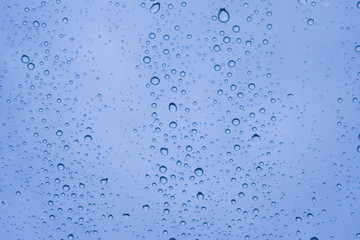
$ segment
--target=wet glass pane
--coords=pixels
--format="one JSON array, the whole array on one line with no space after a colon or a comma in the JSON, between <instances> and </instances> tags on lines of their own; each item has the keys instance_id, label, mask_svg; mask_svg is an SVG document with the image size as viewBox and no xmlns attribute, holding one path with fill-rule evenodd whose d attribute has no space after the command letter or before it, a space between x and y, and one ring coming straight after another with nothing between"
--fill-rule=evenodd
<instances>
[{"instance_id":1,"label":"wet glass pane","mask_svg":"<svg viewBox=\"0 0 360 240\"><path fill-rule=\"evenodd\" d=\"M0 240L101 240L150 239L179 240L210 239L217 240L296 239L301 240L360 239L360 33L360 2L347 0L286 0L182 1L134 0L116 1L82 0L19 1L1 0L0 8Z\"/></svg>"}]
</instances>

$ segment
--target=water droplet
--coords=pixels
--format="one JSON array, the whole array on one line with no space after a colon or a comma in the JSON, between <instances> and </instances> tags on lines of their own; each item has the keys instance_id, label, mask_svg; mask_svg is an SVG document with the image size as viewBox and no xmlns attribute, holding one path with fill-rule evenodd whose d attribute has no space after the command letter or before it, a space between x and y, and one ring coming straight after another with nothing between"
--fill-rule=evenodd
<instances>
[{"instance_id":1,"label":"water droplet","mask_svg":"<svg viewBox=\"0 0 360 240\"><path fill-rule=\"evenodd\" d=\"M21 60L23 63L28 63L30 60L30 58L26 55L22 55Z\"/></svg>"},{"instance_id":2,"label":"water droplet","mask_svg":"<svg viewBox=\"0 0 360 240\"><path fill-rule=\"evenodd\" d=\"M360 146L357 147L357 152L359 152L360 154Z\"/></svg>"},{"instance_id":3,"label":"water droplet","mask_svg":"<svg viewBox=\"0 0 360 240\"><path fill-rule=\"evenodd\" d=\"M238 126L240 124L240 120L238 118L234 118L232 121L232 123L234 126Z\"/></svg>"},{"instance_id":4,"label":"water droplet","mask_svg":"<svg viewBox=\"0 0 360 240\"><path fill-rule=\"evenodd\" d=\"M41 24L37 21L34 21L33 24L34 27L39 27L40 25Z\"/></svg>"},{"instance_id":5,"label":"water droplet","mask_svg":"<svg viewBox=\"0 0 360 240\"><path fill-rule=\"evenodd\" d=\"M196 196L198 200L203 200L204 198L204 194L202 192L198 192Z\"/></svg>"},{"instance_id":6,"label":"water droplet","mask_svg":"<svg viewBox=\"0 0 360 240\"><path fill-rule=\"evenodd\" d=\"M314 24L314 20L312 19L308 19L307 22L308 25L311 26Z\"/></svg>"},{"instance_id":7,"label":"water droplet","mask_svg":"<svg viewBox=\"0 0 360 240\"><path fill-rule=\"evenodd\" d=\"M162 184L166 184L168 181L168 179L166 177L162 176L160 177L160 181Z\"/></svg>"},{"instance_id":8,"label":"water droplet","mask_svg":"<svg viewBox=\"0 0 360 240\"><path fill-rule=\"evenodd\" d=\"M100 182L102 185L106 185L108 182L108 178L104 178L100 180Z\"/></svg>"},{"instance_id":9,"label":"water droplet","mask_svg":"<svg viewBox=\"0 0 360 240\"><path fill-rule=\"evenodd\" d=\"M161 173L165 173L167 170L168 169L164 166L160 166L159 170Z\"/></svg>"},{"instance_id":10,"label":"water droplet","mask_svg":"<svg viewBox=\"0 0 360 240\"><path fill-rule=\"evenodd\" d=\"M220 8L218 15L218 18L220 22L225 23L229 21L230 17L230 16L226 9L224 8Z\"/></svg>"},{"instance_id":11,"label":"water droplet","mask_svg":"<svg viewBox=\"0 0 360 240\"><path fill-rule=\"evenodd\" d=\"M360 45L359 45L355 47L355 51L358 52L360 52Z\"/></svg>"},{"instance_id":12,"label":"water droplet","mask_svg":"<svg viewBox=\"0 0 360 240\"><path fill-rule=\"evenodd\" d=\"M27 67L29 70L34 70L35 69L35 65L33 63L29 63L28 62Z\"/></svg>"},{"instance_id":13,"label":"water droplet","mask_svg":"<svg viewBox=\"0 0 360 240\"><path fill-rule=\"evenodd\" d=\"M170 122L169 125L169 127L173 129L177 127L177 123L175 122Z\"/></svg>"},{"instance_id":14,"label":"water droplet","mask_svg":"<svg viewBox=\"0 0 360 240\"><path fill-rule=\"evenodd\" d=\"M168 109L169 107L169 111L173 113L177 112L177 107L175 103L170 103Z\"/></svg>"},{"instance_id":15,"label":"water droplet","mask_svg":"<svg viewBox=\"0 0 360 240\"><path fill-rule=\"evenodd\" d=\"M161 148L160 151L160 153L164 156L168 155L168 149L166 148Z\"/></svg>"},{"instance_id":16,"label":"water droplet","mask_svg":"<svg viewBox=\"0 0 360 240\"><path fill-rule=\"evenodd\" d=\"M259 141L260 140L260 136L258 134L254 134L251 138L252 141Z\"/></svg>"},{"instance_id":17,"label":"water droplet","mask_svg":"<svg viewBox=\"0 0 360 240\"><path fill-rule=\"evenodd\" d=\"M64 133L60 130L59 129L56 133L57 136L62 136L63 134Z\"/></svg>"},{"instance_id":18,"label":"water droplet","mask_svg":"<svg viewBox=\"0 0 360 240\"><path fill-rule=\"evenodd\" d=\"M160 3L159 2L152 4L152 5L149 10L150 10L151 13L156 14L158 11L159 13L160 7Z\"/></svg>"},{"instance_id":19,"label":"water droplet","mask_svg":"<svg viewBox=\"0 0 360 240\"><path fill-rule=\"evenodd\" d=\"M64 164L60 163L57 165L57 169L61 171L63 171L65 168Z\"/></svg>"},{"instance_id":20,"label":"water droplet","mask_svg":"<svg viewBox=\"0 0 360 240\"><path fill-rule=\"evenodd\" d=\"M233 32L238 33L240 31L240 27L238 25L234 25L232 28Z\"/></svg>"},{"instance_id":21,"label":"water droplet","mask_svg":"<svg viewBox=\"0 0 360 240\"><path fill-rule=\"evenodd\" d=\"M65 191L66 192L70 190L70 187L68 185L64 185L62 188L64 192Z\"/></svg>"},{"instance_id":22,"label":"water droplet","mask_svg":"<svg viewBox=\"0 0 360 240\"><path fill-rule=\"evenodd\" d=\"M149 208L149 205L143 205L142 209L146 211L149 210L150 206Z\"/></svg>"},{"instance_id":23,"label":"water droplet","mask_svg":"<svg viewBox=\"0 0 360 240\"><path fill-rule=\"evenodd\" d=\"M201 168L196 168L194 172L196 176L202 176L203 174L203 169Z\"/></svg>"},{"instance_id":24,"label":"water droplet","mask_svg":"<svg viewBox=\"0 0 360 240\"><path fill-rule=\"evenodd\" d=\"M143 59L144 63L149 64L151 62L151 58L147 56L146 55Z\"/></svg>"},{"instance_id":25,"label":"water droplet","mask_svg":"<svg viewBox=\"0 0 360 240\"><path fill-rule=\"evenodd\" d=\"M159 78L154 76L154 78L153 76L150 80L150 83L154 85L158 85L160 83L160 79Z\"/></svg>"},{"instance_id":26,"label":"water droplet","mask_svg":"<svg viewBox=\"0 0 360 240\"><path fill-rule=\"evenodd\" d=\"M254 90L255 88L255 84L254 83L250 83L249 85L248 83L248 87L250 90Z\"/></svg>"},{"instance_id":27,"label":"water droplet","mask_svg":"<svg viewBox=\"0 0 360 240\"><path fill-rule=\"evenodd\" d=\"M298 0L298 3L301 5L305 5L307 2L307 0Z\"/></svg>"},{"instance_id":28,"label":"water droplet","mask_svg":"<svg viewBox=\"0 0 360 240\"><path fill-rule=\"evenodd\" d=\"M86 135L84 138L85 141L87 142L91 142L92 140L92 136L90 135Z\"/></svg>"}]
</instances>

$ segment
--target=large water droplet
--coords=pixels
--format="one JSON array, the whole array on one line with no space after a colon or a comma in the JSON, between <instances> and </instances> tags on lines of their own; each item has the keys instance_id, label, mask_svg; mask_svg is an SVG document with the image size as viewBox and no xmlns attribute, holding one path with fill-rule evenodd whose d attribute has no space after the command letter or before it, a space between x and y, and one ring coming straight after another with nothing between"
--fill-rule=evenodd
<instances>
[{"instance_id":1,"label":"large water droplet","mask_svg":"<svg viewBox=\"0 0 360 240\"><path fill-rule=\"evenodd\" d=\"M173 113L175 113L177 111L177 107L175 103L170 103L169 106L169 111Z\"/></svg>"},{"instance_id":2,"label":"large water droplet","mask_svg":"<svg viewBox=\"0 0 360 240\"><path fill-rule=\"evenodd\" d=\"M91 142L92 140L92 136L90 135L86 135L84 138L85 141L87 142Z\"/></svg>"},{"instance_id":3,"label":"large water droplet","mask_svg":"<svg viewBox=\"0 0 360 240\"><path fill-rule=\"evenodd\" d=\"M66 192L70 190L70 187L68 185L64 185L62 188L64 192L65 191Z\"/></svg>"},{"instance_id":4,"label":"large water droplet","mask_svg":"<svg viewBox=\"0 0 360 240\"><path fill-rule=\"evenodd\" d=\"M160 176L160 181L162 184L166 184L168 181L168 179L166 177L162 176L161 178Z\"/></svg>"},{"instance_id":5,"label":"large water droplet","mask_svg":"<svg viewBox=\"0 0 360 240\"><path fill-rule=\"evenodd\" d=\"M230 16L226 9L224 8L220 8L218 15L218 18L220 22L225 23L229 21L230 17Z\"/></svg>"},{"instance_id":6,"label":"large water droplet","mask_svg":"<svg viewBox=\"0 0 360 240\"><path fill-rule=\"evenodd\" d=\"M260 140L260 136L258 134L254 134L251 138L251 140L256 142Z\"/></svg>"},{"instance_id":7,"label":"large water droplet","mask_svg":"<svg viewBox=\"0 0 360 240\"><path fill-rule=\"evenodd\" d=\"M61 171L63 171L65 168L64 164L60 163L57 165L57 169Z\"/></svg>"},{"instance_id":8,"label":"large water droplet","mask_svg":"<svg viewBox=\"0 0 360 240\"><path fill-rule=\"evenodd\" d=\"M104 178L100 180L100 182L102 185L106 185L108 181L108 178Z\"/></svg>"},{"instance_id":9,"label":"large water droplet","mask_svg":"<svg viewBox=\"0 0 360 240\"><path fill-rule=\"evenodd\" d=\"M161 173L165 173L167 170L166 166L160 166L159 170Z\"/></svg>"},{"instance_id":10,"label":"large water droplet","mask_svg":"<svg viewBox=\"0 0 360 240\"><path fill-rule=\"evenodd\" d=\"M310 27L311 26L314 24L314 20L312 19L308 19L307 23Z\"/></svg>"},{"instance_id":11,"label":"large water droplet","mask_svg":"<svg viewBox=\"0 0 360 240\"><path fill-rule=\"evenodd\" d=\"M168 155L168 149L166 148L161 148L160 151L161 154L165 156Z\"/></svg>"},{"instance_id":12,"label":"large water droplet","mask_svg":"<svg viewBox=\"0 0 360 240\"><path fill-rule=\"evenodd\" d=\"M160 9L160 3L159 2L152 4L152 5L149 10L150 10L151 13L156 14Z\"/></svg>"},{"instance_id":13,"label":"large water droplet","mask_svg":"<svg viewBox=\"0 0 360 240\"><path fill-rule=\"evenodd\" d=\"M28 62L27 67L29 70L34 70L35 69L35 65L33 63L29 63Z\"/></svg>"},{"instance_id":14,"label":"large water droplet","mask_svg":"<svg viewBox=\"0 0 360 240\"><path fill-rule=\"evenodd\" d=\"M150 80L150 83L154 85L158 85L160 83L160 79L159 78L154 76L154 78L153 76Z\"/></svg>"},{"instance_id":15,"label":"large water droplet","mask_svg":"<svg viewBox=\"0 0 360 240\"><path fill-rule=\"evenodd\" d=\"M177 123L175 122L170 122L169 125L169 127L173 129L177 127Z\"/></svg>"},{"instance_id":16,"label":"large water droplet","mask_svg":"<svg viewBox=\"0 0 360 240\"><path fill-rule=\"evenodd\" d=\"M196 196L198 200L203 200L204 198L204 194L202 192L198 192Z\"/></svg>"},{"instance_id":17,"label":"large water droplet","mask_svg":"<svg viewBox=\"0 0 360 240\"><path fill-rule=\"evenodd\" d=\"M203 174L203 169L201 168L196 168L194 172L196 176L202 176Z\"/></svg>"},{"instance_id":18,"label":"large water droplet","mask_svg":"<svg viewBox=\"0 0 360 240\"><path fill-rule=\"evenodd\" d=\"M234 118L232 121L232 123L234 126L238 126L240 124L240 120L238 118Z\"/></svg>"},{"instance_id":19,"label":"large water droplet","mask_svg":"<svg viewBox=\"0 0 360 240\"><path fill-rule=\"evenodd\" d=\"M21 60L23 63L28 63L30 60L30 58L26 55L22 55Z\"/></svg>"}]
</instances>

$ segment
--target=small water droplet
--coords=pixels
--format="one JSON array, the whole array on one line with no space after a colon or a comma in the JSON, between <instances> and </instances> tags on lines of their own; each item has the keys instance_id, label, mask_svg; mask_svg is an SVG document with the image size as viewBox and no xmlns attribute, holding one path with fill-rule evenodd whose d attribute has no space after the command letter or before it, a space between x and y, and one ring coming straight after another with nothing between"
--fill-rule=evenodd
<instances>
[{"instance_id":1,"label":"small water droplet","mask_svg":"<svg viewBox=\"0 0 360 240\"><path fill-rule=\"evenodd\" d=\"M307 2L307 0L298 0L298 3L301 5L305 5Z\"/></svg>"},{"instance_id":2,"label":"small water droplet","mask_svg":"<svg viewBox=\"0 0 360 240\"><path fill-rule=\"evenodd\" d=\"M64 133L60 130L59 129L56 133L57 136L62 136L63 134Z\"/></svg>"}]
</instances>

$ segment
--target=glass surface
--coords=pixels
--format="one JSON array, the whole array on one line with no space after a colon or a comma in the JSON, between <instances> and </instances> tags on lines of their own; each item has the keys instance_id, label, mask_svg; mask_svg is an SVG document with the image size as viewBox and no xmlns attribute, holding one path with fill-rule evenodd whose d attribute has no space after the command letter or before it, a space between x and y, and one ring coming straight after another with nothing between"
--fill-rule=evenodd
<instances>
[{"instance_id":1,"label":"glass surface","mask_svg":"<svg viewBox=\"0 0 360 240\"><path fill-rule=\"evenodd\" d=\"M217 240L288 239L311 240L340 239L360 239L360 33L360 1L318 0L188 1L129 0L121 1L82 0L20 1L1 0L0 8L0 239L13 240L117 240L150 239L181 240L208 239Z\"/></svg>"}]
</instances>

